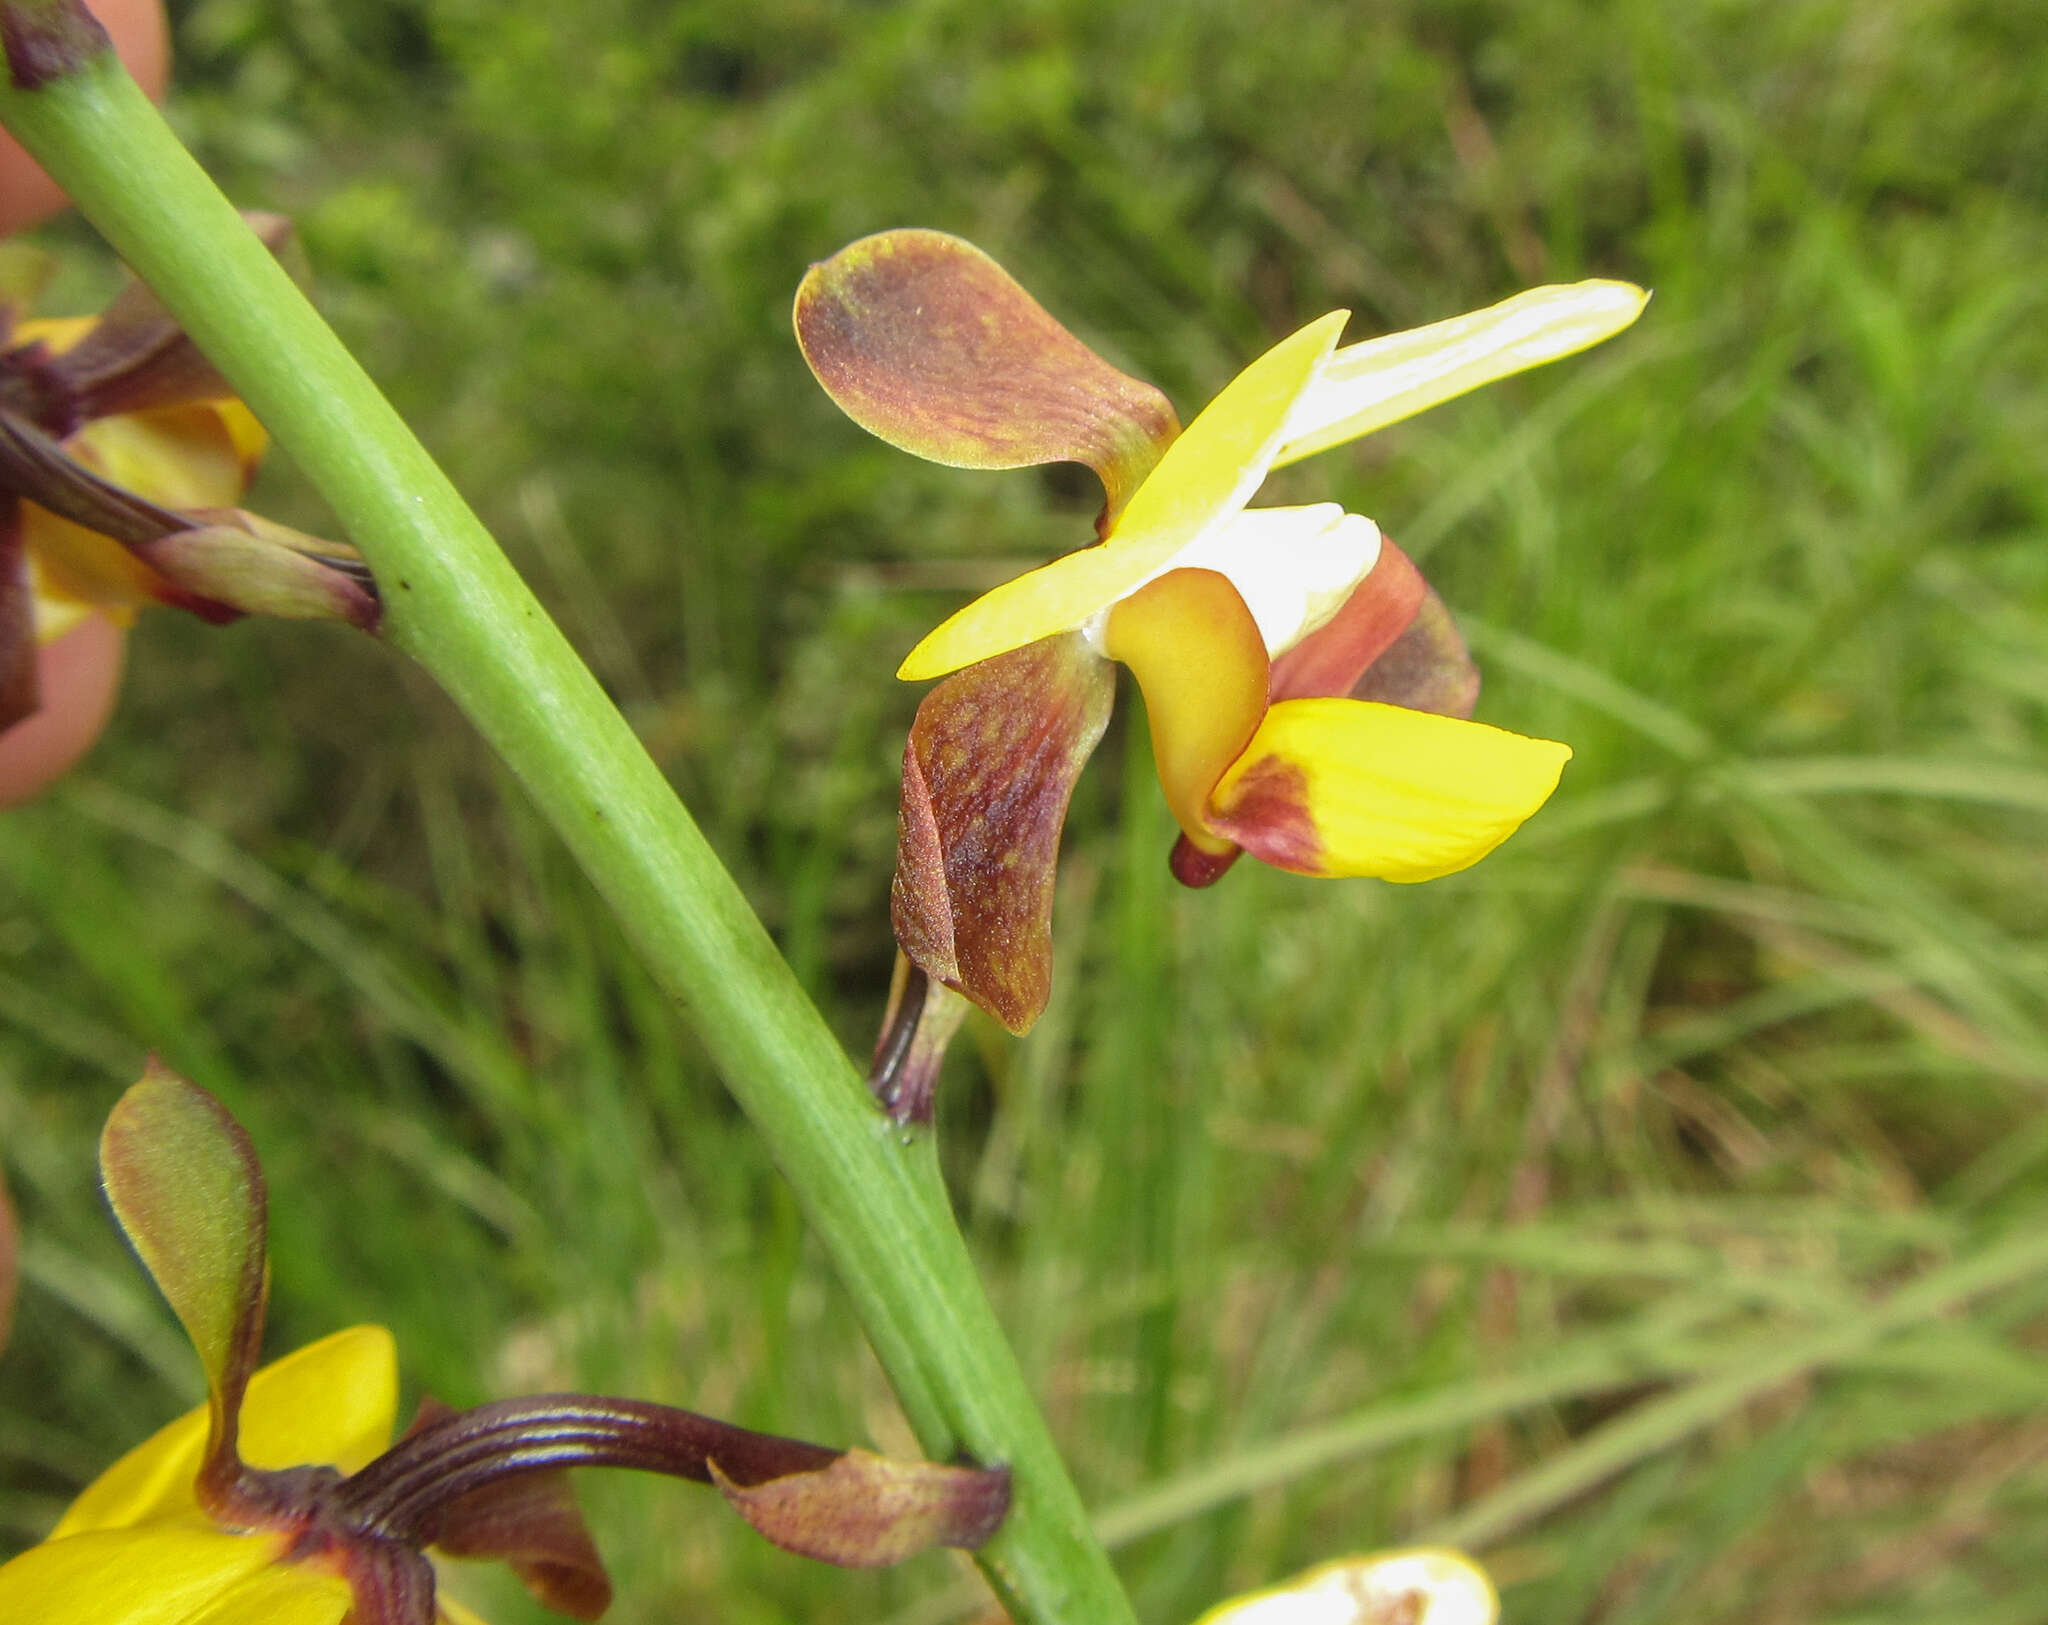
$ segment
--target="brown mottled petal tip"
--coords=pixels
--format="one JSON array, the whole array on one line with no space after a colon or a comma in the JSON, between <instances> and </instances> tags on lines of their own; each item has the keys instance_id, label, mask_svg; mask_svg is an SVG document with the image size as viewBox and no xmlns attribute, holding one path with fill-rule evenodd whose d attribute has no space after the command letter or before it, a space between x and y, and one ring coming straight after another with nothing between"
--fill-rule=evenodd
<instances>
[{"instance_id":1,"label":"brown mottled petal tip","mask_svg":"<svg viewBox=\"0 0 2048 1625\"><path fill-rule=\"evenodd\" d=\"M790 1474L750 1486L737 1485L712 1462L711 1475L726 1499L764 1537L787 1550L844 1568L875 1568L893 1565L937 1545L976 1549L999 1528L1010 1507L1010 1476L1006 1468L982 1469L897 1461L855 1448L820 1470Z\"/></svg>"},{"instance_id":2,"label":"brown mottled petal tip","mask_svg":"<svg viewBox=\"0 0 2048 1625\"><path fill-rule=\"evenodd\" d=\"M1019 1034L1035 1023L1049 995L1054 874L1059 838L1075 781L1107 724L1114 692L1113 670L1076 632L1049 638L970 667L933 688L919 708L905 754L892 918L902 950L935 981L957 990Z\"/></svg>"},{"instance_id":3,"label":"brown mottled petal tip","mask_svg":"<svg viewBox=\"0 0 2048 1625\"><path fill-rule=\"evenodd\" d=\"M988 255L960 238L930 230L902 229L863 238L811 268L798 291L794 320L800 345L817 378L841 409L870 432L927 460L965 468L1011 468L1060 461L1084 462L1102 478L1113 514L1180 430L1171 405L1158 390L1110 366L1063 327Z\"/></svg>"}]
</instances>

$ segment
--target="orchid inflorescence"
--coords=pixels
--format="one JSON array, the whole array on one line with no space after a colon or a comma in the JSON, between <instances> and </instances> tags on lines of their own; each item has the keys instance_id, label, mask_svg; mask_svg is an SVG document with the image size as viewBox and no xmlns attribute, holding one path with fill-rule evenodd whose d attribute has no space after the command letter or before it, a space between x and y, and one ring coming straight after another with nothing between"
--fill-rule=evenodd
<instances>
[{"instance_id":1,"label":"orchid inflorescence","mask_svg":"<svg viewBox=\"0 0 2048 1625\"><path fill-rule=\"evenodd\" d=\"M944 465L995 469L1074 460L1095 469L1106 491L1095 542L987 592L922 639L898 668L903 680L945 679L920 704L905 754L892 915L902 956L872 1082L898 1117L928 1117L935 1067L966 999L1021 1034L1038 1019L1050 991L1052 873L1073 784L1109 719L1113 661L1131 667L1144 696L1159 778L1181 832L1170 862L1184 884L1211 885L1243 852L1297 874L1423 881L1464 869L1492 851L1548 799L1571 753L1566 746L1469 721L1479 680L1446 608L1377 525L1334 504L1248 507L1270 470L1378 429L1478 386L1598 343L1634 321L1648 296L1630 284L1599 280L1532 290L1476 313L1339 349L1348 312L1331 312L1284 339L1235 377L1184 432L1167 398L1093 354L979 248L938 231L898 230L861 239L810 270L795 301L797 336L819 382L854 421L892 444Z\"/></svg>"}]
</instances>

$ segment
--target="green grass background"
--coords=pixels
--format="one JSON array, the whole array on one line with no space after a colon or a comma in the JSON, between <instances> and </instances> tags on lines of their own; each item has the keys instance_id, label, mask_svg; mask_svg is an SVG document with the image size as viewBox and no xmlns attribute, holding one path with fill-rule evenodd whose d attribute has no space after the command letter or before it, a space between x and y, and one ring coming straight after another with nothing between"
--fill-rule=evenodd
<instances>
[{"instance_id":1,"label":"green grass background","mask_svg":"<svg viewBox=\"0 0 2048 1625\"><path fill-rule=\"evenodd\" d=\"M179 125L238 200L298 217L324 308L482 511L628 713L851 1046L867 1043L886 982L896 759L917 694L888 677L903 649L967 594L1081 537L1095 497L1066 472L976 475L928 467L863 437L815 389L787 330L801 269L864 231L917 222L972 236L1083 336L1191 410L1275 335L1340 304L1360 337L1477 307L1537 281L1624 275L1657 290L1644 321L1616 343L1289 471L1279 499L1334 498L1375 517L1432 573L1486 667L1485 719L1570 741L1578 754L1550 808L1477 871L1423 888L1314 883L1242 866L1211 894L1180 894L1164 873L1171 830L1128 702L1078 794L1062 868L1055 1003L1027 1041L970 1028L941 1109L950 1176L988 1282L1147 1620L1176 1625L1218 1598L1343 1551L1448 1539L1483 1555L1513 1621L2024 1625L2048 1616L2048 463L2048 36L2025 0L1582 1L836 1L200 0L178 9ZM0 1375L0 1552L35 1538L83 1480L198 1394L195 1364L106 1224L92 1185L96 1126L150 1047L226 1099L254 1131L274 1185L274 1351L362 1318L396 1328L411 1392L457 1401L560 1384L646 1395L821 1439L915 1448L785 1187L550 835L420 675L346 631L152 617L140 630L115 731L64 791L0 821L0 1155L25 1220L27 1287ZM978 1607L964 1564L843 1577L770 1551L699 1490L608 1475L584 1480L627 1624L688 1619L943 1624ZM308 529L330 521L280 460L258 501ZM112 275L75 226L63 294L85 309ZM485 1576L471 1589L505 1625L539 1616Z\"/></svg>"}]
</instances>

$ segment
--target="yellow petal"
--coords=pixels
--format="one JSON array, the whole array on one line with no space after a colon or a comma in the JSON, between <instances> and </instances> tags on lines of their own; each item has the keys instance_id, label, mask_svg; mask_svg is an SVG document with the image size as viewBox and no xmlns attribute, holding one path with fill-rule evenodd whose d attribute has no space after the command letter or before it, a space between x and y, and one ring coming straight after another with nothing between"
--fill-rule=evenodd
<instances>
[{"instance_id":1,"label":"yellow petal","mask_svg":"<svg viewBox=\"0 0 2048 1625\"><path fill-rule=\"evenodd\" d=\"M263 433L240 403L203 402L99 419L86 425L65 442L65 449L81 463L154 503L175 509L234 506L245 489Z\"/></svg>"},{"instance_id":2,"label":"yellow petal","mask_svg":"<svg viewBox=\"0 0 2048 1625\"><path fill-rule=\"evenodd\" d=\"M907 682L936 677L1060 632L1073 630L1168 567L1175 554L1242 508L1262 482L1279 447L1290 412L1328 357L1348 313L1333 312L1282 341L1238 375L1173 443L1124 508L1103 544L1075 552L986 594L941 625L911 652L896 674Z\"/></svg>"},{"instance_id":3,"label":"yellow petal","mask_svg":"<svg viewBox=\"0 0 2048 1625\"><path fill-rule=\"evenodd\" d=\"M1398 1625L1495 1625L1499 1601L1487 1576L1463 1555L1449 1550L1418 1548L1344 1559L1319 1567L1285 1585L1231 1601L1204 1615L1197 1625Z\"/></svg>"},{"instance_id":4,"label":"yellow petal","mask_svg":"<svg viewBox=\"0 0 2048 1625\"><path fill-rule=\"evenodd\" d=\"M54 353L61 354L70 349L98 324L99 317L89 316L29 319L16 325L11 335L13 342L20 345L40 339Z\"/></svg>"},{"instance_id":5,"label":"yellow petal","mask_svg":"<svg viewBox=\"0 0 2048 1625\"><path fill-rule=\"evenodd\" d=\"M108 611L125 624L133 607L155 600L159 577L119 543L30 503L23 505L24 540L30 557L32 587L37 598L37 641L45 644L55 641L95 608Z\"/></svg>"},{"instance_id":6,"label":"yellow petal","mask_svg":"<svg viewBox=\"0 0 2048 1625\"><path fill-rule=\"evenodd\" d=\"M1640 314L1650 295L1634 285L1618 281L1590 280L1535 288L1481 311L1343 348L1334 355L1297 406L1286 427L1286 442L1274 462L1277 467L1371 432L1485 384L1592 346L1629 326Z\"/></svg>"},{"instance_id":7,"label":"yellow petal","mask_svg":"<svg viewBox=\"0 0 2048 1625\"><path fill-rule=\"evenodd\" d=\"M1214 854L1231 848L1208 831L1204 815L1211 790L1251 739L1267 706L1268 664L1264 639L1242 597L1223 575L1208 569L1175 569L1118 603L1108 619L1104 652L1131 667L1143 692L1158 773L1169 804L1184 832L1200 848Z\"/></svg>"},{"instance_id":8,"label":"yellow petal","mask_svg":"<svg viewBox=\"0 0 2048 1625\"><path fill-rule=\"evenodd\" d=\"M353 1599L347 1579L337 1573L309 1566L281 1565L261 1569L188 1620L185 1625L339 1625L351 1613Z\"/></svg>"},{"instance_id":9,"label":"yellow petal","mask_svg":"<svg viewBox=\"0 0 2048 1625\"><path fill-rule=\"evenodd\" d=\"M352 1473L387 1448L396 1412L396 1360L391 1335L381 1326L361 1326L328 1336L258 1371L250 1380L241 1415L241 1451L250 1464L268 1469L307 1464L330 1464ZM207 1414L203 1406L174 1421L118 1461L79 1496L58 1525L51 1539L192 1513L196 1506L191 1487L205 1447Z\"/></svg>"},{"instance_id":10,"label":"yellow petal","mask_svg":"<svg viewBox=\"0 0 2048 1625\"><path fill-rule=\"evenodd\" d=\"M1328 876L1371 876L1404 883L1432 879L1467 868L1498 846L1550 796L1571 753L1567 746L1457 719L1372 702L1311 697L1273 705L1251 743L1215 789L1207 822L1212 833L1233 840L1264 862L1299 873Z\"/></svg>"},{"instance_id":11,"label":"yellow petal","mask_svg":"<svg viewBox=\"0 0 2048 1625\"><path fill-rule=\"evenodd\" d=\"M36 1625L190 1625L217 1617L213 1610L277 1558L288 1541L284 1535L237 1536L194 1523L156 1525L144 1530L104 1530L47 1541L0 1567L0 1619Z\"/></svg>"}]
</instances>

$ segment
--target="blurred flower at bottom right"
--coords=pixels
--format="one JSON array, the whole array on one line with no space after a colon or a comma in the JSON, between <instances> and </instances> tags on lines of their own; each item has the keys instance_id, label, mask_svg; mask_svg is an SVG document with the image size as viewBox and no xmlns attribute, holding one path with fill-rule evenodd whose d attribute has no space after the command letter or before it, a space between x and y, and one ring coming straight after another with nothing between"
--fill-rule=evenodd
<instances>
[{"instance_id":1,"label":"blurred flower at bottom right","mask_svg":"<svg viewBox=\"0 0 2048 1625\"><path fill-rule=\"evenodd\" d=\"M1225 1602L1202 1616L1196 1625L1496 1625L1499 1598L1485 1573L1461 1553L1441 1548L1410 1548L1340 1559L1317 1567L1285 1584Z\"/></svg>"}]
</instances>

